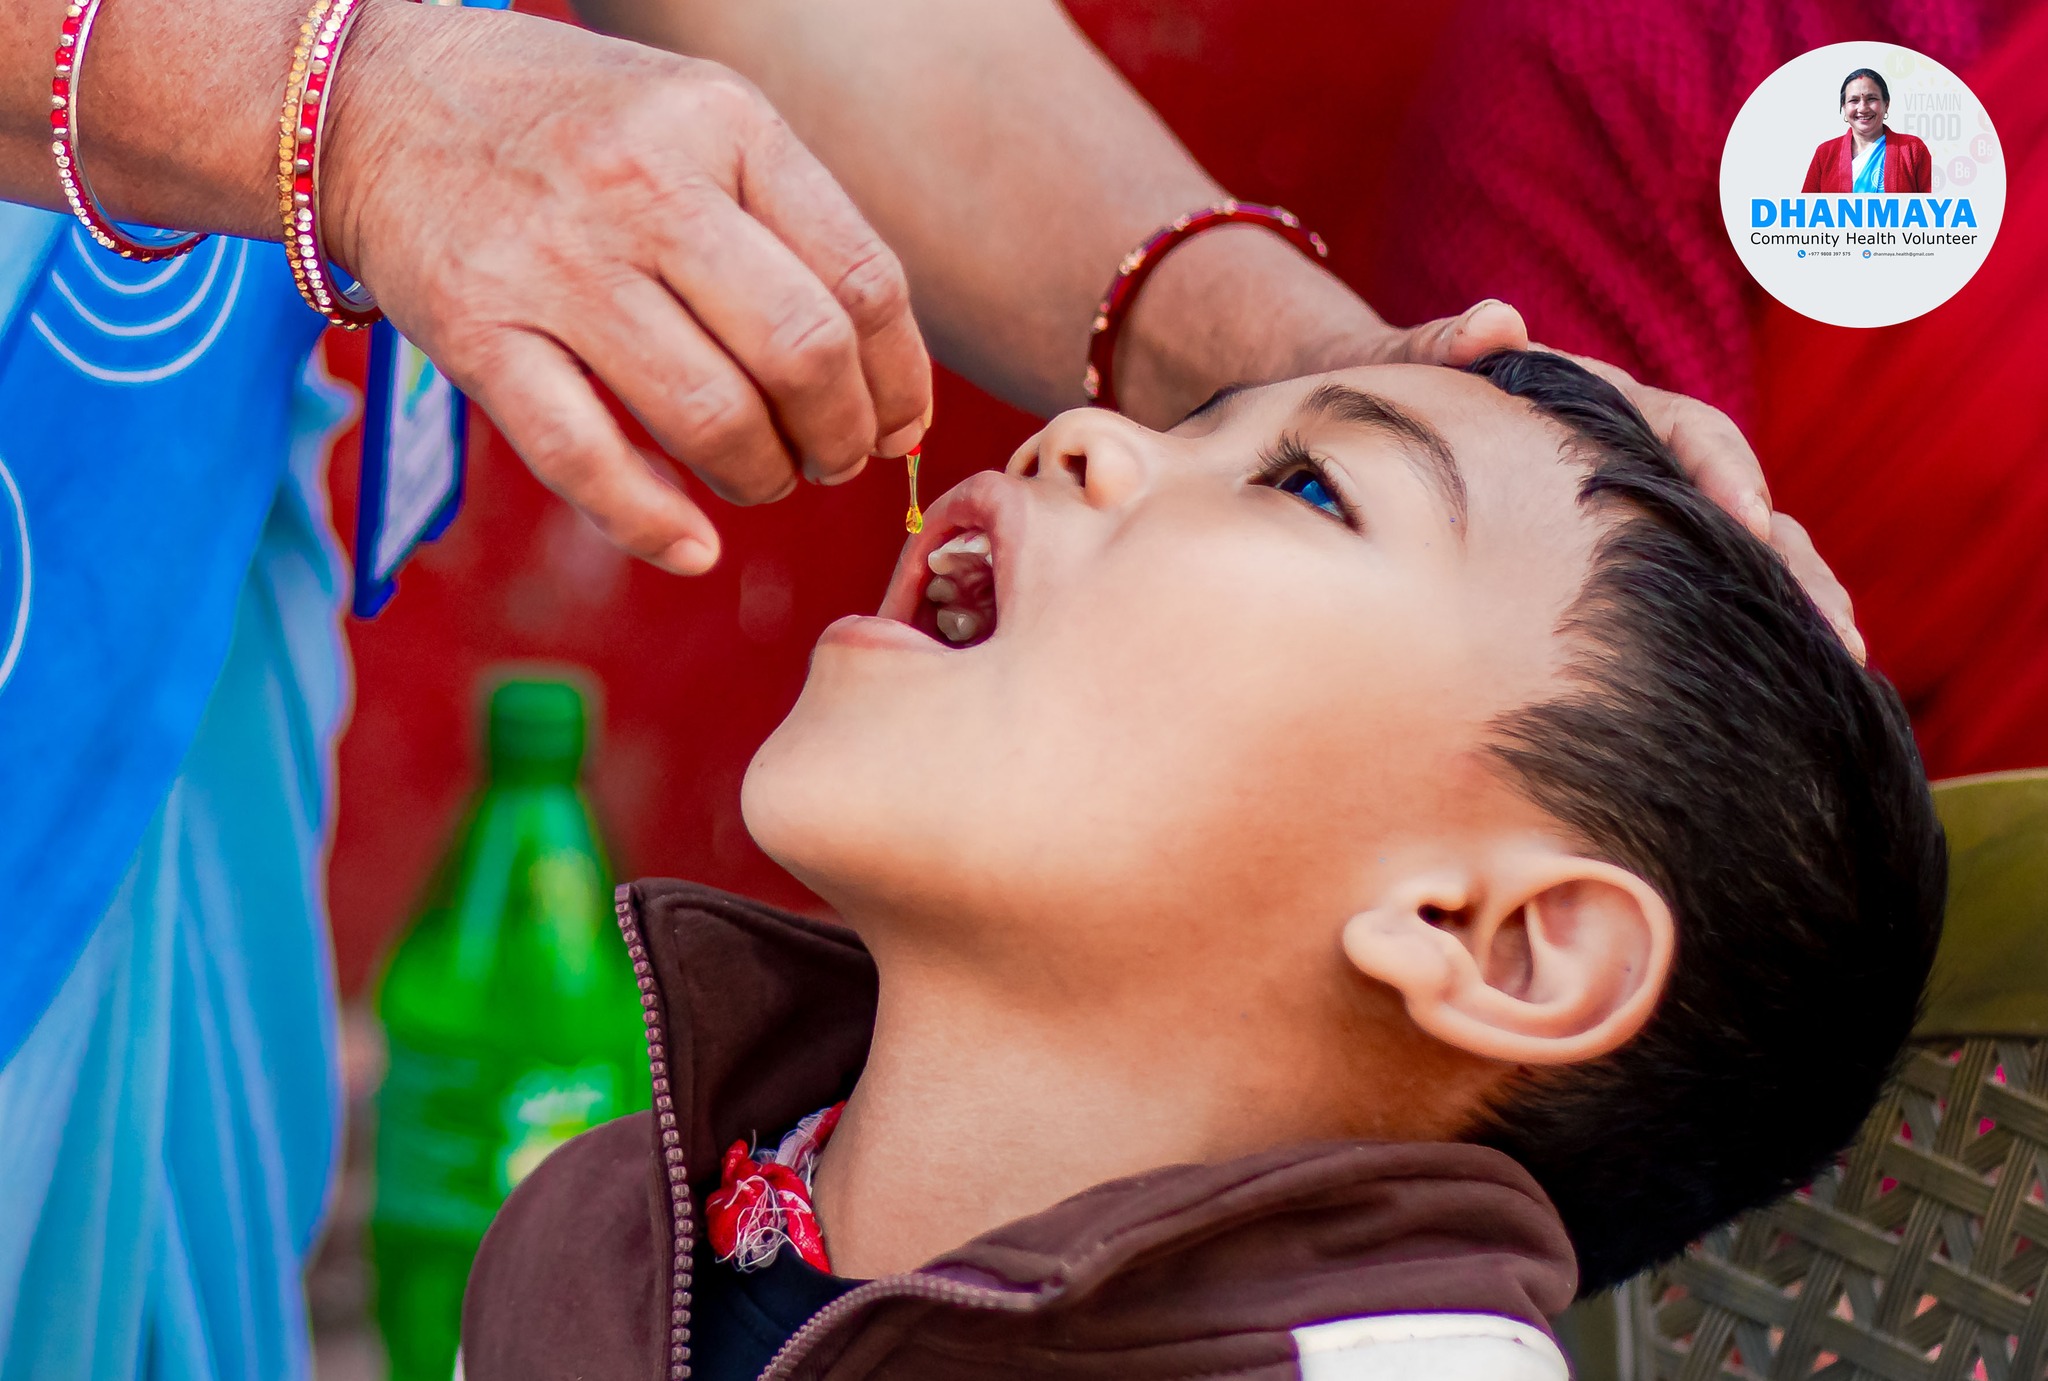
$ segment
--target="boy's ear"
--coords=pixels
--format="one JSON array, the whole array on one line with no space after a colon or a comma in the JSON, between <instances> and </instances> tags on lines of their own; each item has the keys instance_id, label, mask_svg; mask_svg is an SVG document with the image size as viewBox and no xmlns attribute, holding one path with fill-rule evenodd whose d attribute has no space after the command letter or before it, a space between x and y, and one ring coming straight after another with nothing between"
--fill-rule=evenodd
<instances>
[{"instance_id":1,"label":"boy's ear","mask_svg":"<svg viewBox=\"0 0 2048 1381\"><path fill-rule=\"evenodd\" d=\"M1623 1045L1644 1025L1665 985L1675 944L1671 909L1647 882L1628 870L1557 848L1519 844L1487 855L1474 865L1409 874L1388 889L1381 902L1351 918L1342 934L1345 953L1360 971L1398 990L1415 1025L1435 1038L1483 1058L1538 1066L1591 1061Z\"/></svg>"}]
</instances>

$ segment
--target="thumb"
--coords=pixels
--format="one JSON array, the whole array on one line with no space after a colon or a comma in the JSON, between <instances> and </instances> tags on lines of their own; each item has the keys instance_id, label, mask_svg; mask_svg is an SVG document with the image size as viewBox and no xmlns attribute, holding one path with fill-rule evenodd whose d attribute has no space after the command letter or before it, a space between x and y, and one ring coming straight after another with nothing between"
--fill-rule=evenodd
<instances>
[{"instance_id":1,"label":"thumb","mask_svg":"<svg viewBox=\"0 0 2048 1381\"><path fill-rule=\"evenodd\" d=\"M1409 363L1463 366L1496 349L1528 349L1530 344L1527 326L1518 310L1501 300L1488 298L1455 317L1441 318L1407 330L1393 357Z\"/></svg>"}]
</instances>

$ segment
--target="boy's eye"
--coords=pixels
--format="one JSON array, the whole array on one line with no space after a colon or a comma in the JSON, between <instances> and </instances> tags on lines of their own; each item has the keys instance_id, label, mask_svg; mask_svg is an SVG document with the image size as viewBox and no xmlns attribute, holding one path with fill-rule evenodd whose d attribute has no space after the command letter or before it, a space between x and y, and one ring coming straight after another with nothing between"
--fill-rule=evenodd
<instances>
[{"instance_id":1,"label":"boy's eye","mask_svg":"<svg viewBox=\"0 0 2048 1381\"><path fill-rule=\"evenodd\" d=\"M1345 508L1332 492L1319 472L1306 468L1299 468L1281 477L1274 486L1280 490L1297 496L1312 506L1322 510L1341 521L1348 518Z\"/></svg>"},{"instance_id":2,"label":"boy's eye","mask_svg":"<svg viewBox=\"0 0 2048 1381\"><path fill-rule=\"evenodd\" d=\"M1292 435L1285 435L1271 448L1261 452L1258 466L1250 478L1251 483L1290 494L1349 528L1360 530L1356 512L1345 496L1339 483L1333 482L1324 462Z\"/></svg>"}]
</instances>

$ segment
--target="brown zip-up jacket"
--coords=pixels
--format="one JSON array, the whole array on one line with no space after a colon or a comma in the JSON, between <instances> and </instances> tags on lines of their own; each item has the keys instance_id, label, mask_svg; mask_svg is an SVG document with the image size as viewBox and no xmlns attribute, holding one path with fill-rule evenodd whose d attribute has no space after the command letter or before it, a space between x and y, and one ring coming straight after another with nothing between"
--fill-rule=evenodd
<instances>
[{"instance_id":1,"label":"brown zip-up jacket","mask_svg":"<svg viewBox=\"0 0 2048 1381\"><path fill-rule=\"evenodd\" d=\"M1562 1223L1529 1174L1497 1151L1464 1144L1331 1143L1274 1150L1226 1163L1172 1166L1105 1184L979 1238L911 1272L862 1284L825 1307L774 1358L763 1381L962 1378L1238 1378L1295 1381L1301 1374L1295 1329L1363 1316L1449 1313L1496 1315L1541 1329L1574 1295L1575 1263ZM876 1006L876 972L864 948L847 930L685 883L650 882L619 889L619 918L641 987L653 1074L654 1110L608 1124L564 1146L514 1191L482 1245L469 1283L462 1334L467 1381L687 1381L692 1254L701 1198L715 1186L723 1147L763 1129L779 1130L848 1094L865 1061Z\"/></svg>"}]
</instances>

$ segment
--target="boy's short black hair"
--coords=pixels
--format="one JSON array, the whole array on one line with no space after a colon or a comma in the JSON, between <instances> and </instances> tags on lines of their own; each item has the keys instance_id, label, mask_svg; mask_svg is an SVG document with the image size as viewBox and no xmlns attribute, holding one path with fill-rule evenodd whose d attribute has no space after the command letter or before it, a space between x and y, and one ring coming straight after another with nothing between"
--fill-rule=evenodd
<instances>
[{"instance_id":1,"label":"boy's short black hair","mask_svg":"<svg viewBox=\"0 0 2048 1381\"><path fill-rule=\"evenodd\" d=\"M1497 721L1493 751L1521 791L1577 833L1593 853L1645 876L1673 908L1677 942L1667 987L1643 1031L1601 1060L1518 1078L1469 1137L1512 1154L1534 1174L1556 1204L1579 1251L1582 1293L1605 1288L1682 1249L1704 1231L1802 1184L1853 1139L1910 1036L1939 935L1946 891L1947 851L1902 702L1884 678L1858 666L1780 560L1692 485L1652 429L1615 388L1568 360L1539 352L1494 352L1469 368L1564 427L1589 468L1580 501L1611 523L1563 629L1575 645L1574 690Z\"/></svg>"}]
</instances>

